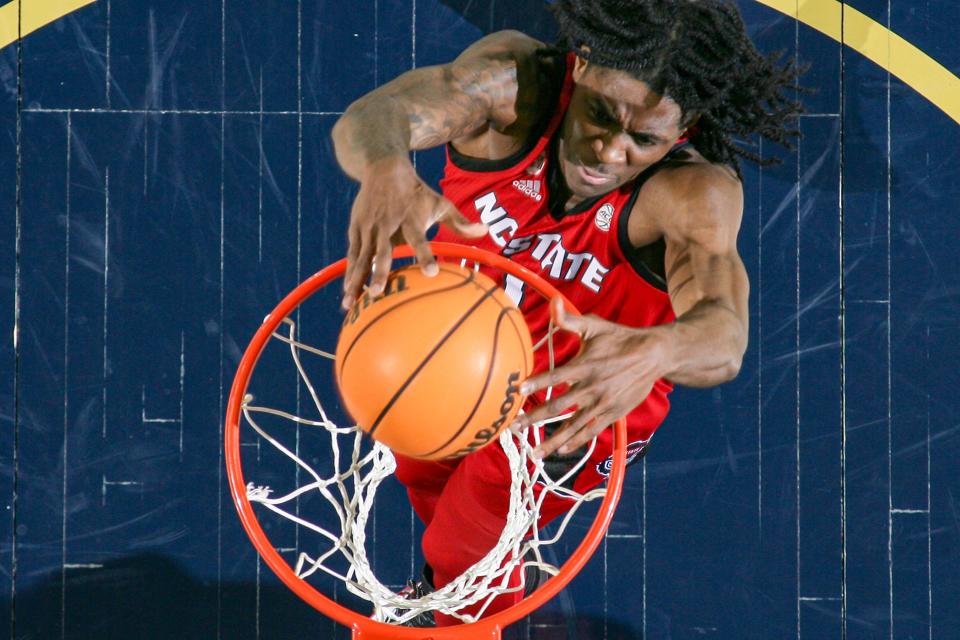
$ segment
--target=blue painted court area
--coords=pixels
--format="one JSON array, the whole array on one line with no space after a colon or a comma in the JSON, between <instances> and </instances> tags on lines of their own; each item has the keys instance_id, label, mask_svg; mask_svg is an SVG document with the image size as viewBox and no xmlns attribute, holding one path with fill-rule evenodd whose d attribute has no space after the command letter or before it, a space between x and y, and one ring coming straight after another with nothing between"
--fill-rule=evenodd
<instances>
[{"instance_id":1,"label":"blue painted court area","mask_svg":"<svg viewBox=\"0 0 960 640\"><path fill-rule=\"evenodd\" d=\"M227 487L221 434L229 386L244 348L266 313L302 279L345 254L347 215L356 189L335 165L329 134L334 121L351 101L409 68L447 61L483 33L510 27L550 40L555 28L540 1L329 0L98 0L3 48L0 54L0 500L0 636L19 639L344 638L350 634L300 601L262 565L239 523ZM757 46L808 62L800 145L775 168L745 167L746 208L739 246L751 279L751 343L739 378L712 390L677 389L672 410L643 462L630 468L622 502L608 536L588 566L562 595L504 635L515 639L960 639L960 161L959 124L904 82L845 45L757 1L739 0ZM848 3L960 76L960 3L855 0ZM400 488L393 485L378 504L370 550L375 562L400 583L419 564L416 526ZM432 182L440 177L442 154L417 153L417 167ZM298 534L277 524L277 545L296 553ZM334 314L316 330L335 334L340 315Z\"/></svg>"}]
</instances>

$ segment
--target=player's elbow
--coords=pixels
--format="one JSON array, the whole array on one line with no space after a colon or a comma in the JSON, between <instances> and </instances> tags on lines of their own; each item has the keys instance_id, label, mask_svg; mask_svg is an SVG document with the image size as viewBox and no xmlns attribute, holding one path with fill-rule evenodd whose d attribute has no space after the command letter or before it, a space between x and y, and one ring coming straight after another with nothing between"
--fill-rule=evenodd
<instances>
[{"instance_id":1,"label":"player's elbow","mask_svg":"<svg viewBox=\"0 0 960 640\"><path fill-rule=\"evenodd\" d=\"M742 366L747 346L747 328L738 322L735 327L731 327L731 334L728 343L727 353L725 358L719 369L720 383L729 382L738 376Z\"/></svg>"},{"instance_id":2,"label":"player's elbow","mask_svg":"<svg viewBox=\"0 0 960 640\"><path fill-rule=\"evenodd\" d=\"M335 144L344 145L352 138L358 129L362 129L365 124L369 125L374 118L376 111L374 101L370 96L364 96L352 102L337 119L332 129L331 134Z\"/></svg>"},{"instance_id":3,"label":"player's elbow","mask_svg":"<svg viewBox=\"0 0 960 640\"><path fill-rule=\"evenodd\" d=\"M342 153L349 151L356 137L356 131L362 128L362 121L366 115L364 105L362 98L350 105L336 120L331 130L331 138L333 142L335 152Z\"/></svg>"},{"instance_id":4,"label":"player's elbow","mask_svg":"<svg viewBox=\"0 0 960 640\"><path fill-rule=\"evenodd\" d=\"M348 133L349 125L347 113L343 113L336 121L331 131L331 137L335 149L344 147L349 135Z\"/></svg>"},{"instance_id":5,"label":"player's elbow","mask_svg":"<svg viewBox=\"0 0 960 640\"><path fill-rule=\"evenodd\" d=\"M742 354L737 355L733 355L720 367L718 384L728 382L734 379L738 376L742 366L743 359Z\"/></svg>"},{"instance_id":6,"label":"player's elbow","mask_svg":"<svg viewBox=\"0 0 960 640\"><path fill-rule=\"evenodd\" d=\"M716 301L717 307L723 311L716 318L716 341L718 360L717 365L714 369L717 384L725 383L736 378L742 367L748 341L748 320L729 305Z\"/></svg>"}]
</instances>

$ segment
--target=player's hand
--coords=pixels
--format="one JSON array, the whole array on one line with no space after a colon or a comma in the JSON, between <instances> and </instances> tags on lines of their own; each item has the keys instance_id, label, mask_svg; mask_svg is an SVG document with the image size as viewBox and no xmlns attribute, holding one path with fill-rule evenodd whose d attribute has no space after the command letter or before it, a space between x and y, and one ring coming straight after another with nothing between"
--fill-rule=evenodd
<instances>
[{"instance_id":1,"label":"player's hand","mask_svg":"<svg viewBox=\"0 0 960 640\"><path fill-rule=\"evenodd\" d=\"M406 243L413 247L417 261L427 276L437 274L437 267L426 237L427 230L435 223L441 222L460 235L466 237L481 237L487 230L486 225L469 223L451 202L432 189L420 179L408 158L399 156L385 158L370 165L361 181L360 189L352 207L349 228L348 264L344 278L344 294L342 305L346 309L351 307L368 276L370 277L369 292L375 296L383 292L391 266L393 246Z\"/></svg>"},{"instance_id":2,"label":"player's hand","mask_svg":"<svg viewBox=\"0 0 960 640\"><path fill-rule=\"evenodd\" d=\"M521 394L527 395L554 385L567 384L567 390L522 416L512 425L515 430L561 414L576 406L572 416L536 449L535 455L542 458L556 451L567 454L586 444L611 424L626 415L647 398L656 380L663 376L669 356L669 339L666 333L654 328L631 328L593 316L575 316L565 313L561 300L557 298L551 302L554 321L559 328L579 334L582 342L579 354L561 367L529 378L521 386Z\"/></svg>"}]
</instances>

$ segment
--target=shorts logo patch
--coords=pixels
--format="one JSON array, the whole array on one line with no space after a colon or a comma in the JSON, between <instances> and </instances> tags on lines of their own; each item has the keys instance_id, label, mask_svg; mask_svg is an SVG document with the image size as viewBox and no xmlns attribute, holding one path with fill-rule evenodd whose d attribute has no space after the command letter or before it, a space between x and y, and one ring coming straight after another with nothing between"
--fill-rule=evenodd
<instances>
[{"instance_id":1,"label":"shorts logo patch","mask_svg":"<svg viewBox=\"0 0 960 640\"><path fill-rule=\"evenodd\" d=\"M635 462L646 450L650 439L631 442L627 445L625 462L627 466ZM597 464L597 472L604 477L609 477L612 470L613 456L611 455L601 462Z\"/></svg>"},{"instance_id":2,"label":"shorts logo patch","mask_svg":"<svg viewBox=\"0 0 960 640\"><path fill-rule=\"evenodd\" d=\"M613 205L609 203L605 203L600 207L595 216L595 224L598 229L605 232L609 231L611 225L611 221L614 213L614 209Z\"/></svg>"}]
</instances>

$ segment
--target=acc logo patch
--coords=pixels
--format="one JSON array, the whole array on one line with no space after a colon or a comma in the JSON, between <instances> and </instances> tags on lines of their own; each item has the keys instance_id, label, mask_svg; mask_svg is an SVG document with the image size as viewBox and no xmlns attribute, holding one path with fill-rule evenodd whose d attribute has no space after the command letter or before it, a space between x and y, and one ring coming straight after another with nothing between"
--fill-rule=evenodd
<instances>
[{"instance_id":1,"label":"acc logo patch","mask_svg":"<svg viewBox=\"0 0 960 640\"><path fill-rule=\"evenodd\" d=\"M637 461L646 451L649 443L649 439L632 442L627 445L625 462L627 466ZM609 477L612 470L613 457L612 455L601 462L597 464L597 472L604 477Z\"/></svg>"},{"instance_id":2,"label":"acc logo patch","mask_svg":"<svg viewBox=\"0 0 960 640\"><path fill-rule=\"evenodd\" d=\"M609 203L605 203L600 207L595 216L595 224L600 230L605 232L609 231L614 211L613 205Z\"/></svg>"}]
</instances>

